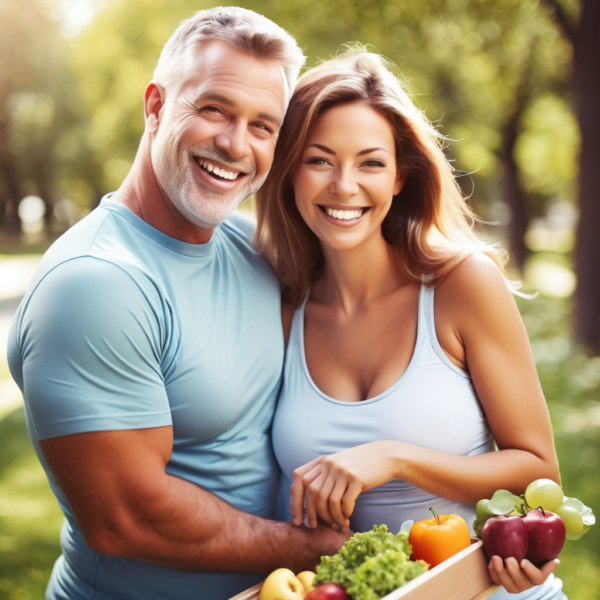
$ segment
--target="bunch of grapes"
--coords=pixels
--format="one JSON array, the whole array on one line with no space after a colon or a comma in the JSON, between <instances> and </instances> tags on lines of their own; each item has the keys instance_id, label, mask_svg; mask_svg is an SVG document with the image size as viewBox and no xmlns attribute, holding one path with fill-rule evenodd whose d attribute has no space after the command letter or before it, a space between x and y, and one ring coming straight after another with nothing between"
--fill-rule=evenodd
<instances>
[{"instance_id":1,"label":"bunch of grapes","mask_svg":"<svg viewBox=\"0 0 600 600\"><path fill-rule=\"evenodd\" d=\"M585 534L595 522L595 517L591 509L575 498L564 496L563 491L557 483L549 479L538 479L530 484L522 496L517 496L506 490L499 490L495 492L491 499L481 499L476 506L476 519L472 525L477 536L481 538L481 532L486 521L492 517L502 515L524 515L530 510L540 508L555 513L563 520L566 530L566 540L577 540Z\"/></svg>"}]
</instances>

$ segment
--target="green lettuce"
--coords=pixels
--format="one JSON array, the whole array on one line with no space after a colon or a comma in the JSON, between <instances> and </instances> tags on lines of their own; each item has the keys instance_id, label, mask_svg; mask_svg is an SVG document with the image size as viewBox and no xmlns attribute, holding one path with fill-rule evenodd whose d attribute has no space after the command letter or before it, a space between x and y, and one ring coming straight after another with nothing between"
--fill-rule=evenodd
<instances>
[{"instance_id":1,"label":"green lettuce","mask_svg":"<svg viewBox=\"0 0 600 600\"><path fill-rule=\"evenodd\" d=\"M426 571L429 566L423 561L411 561L412 548L408 540L408 535L402 532L397 535L389 533L386 525L381 525L366 533L358 533L348 540L335 556L323 556L317 570L316 584L327 583L335 583L344 587L354 600L377 600Z\"/></svg>"}]
</instances>

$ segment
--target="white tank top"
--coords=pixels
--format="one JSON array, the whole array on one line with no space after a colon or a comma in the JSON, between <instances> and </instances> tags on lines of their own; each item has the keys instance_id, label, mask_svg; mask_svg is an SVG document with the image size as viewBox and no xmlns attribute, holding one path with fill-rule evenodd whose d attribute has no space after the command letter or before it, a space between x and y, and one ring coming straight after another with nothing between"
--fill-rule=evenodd
<instances>
[{"instance_id":1,"label":"white tank top","mask_svg":"<svg viewBox=\"0 0 600 600\"><path fill-rule=\"evenodd\" d=\"M397 440L456 455L469 456L494 451L495 447L485 416L469 376L450 361L442 349L436 336L434 320L434 288L422 284L419 296L417 339L410 363L404 374L387 390L375 397L359 402L339 401L322 392L313 381L307 367L304 344L304 317L307 298L294 315L285 361L283 381L273 425L272 439L275 453L284 475L281 488L281 512L289 521L289 487L294 470L317 457L378 440ZM475 515L474 506L463 504L433 495L403 480L394 479L360 495L350 520L352 531L368 531L375 525L386 524L392 533L397 533L405 520L419 520L431 517L429 507L433 506L439 514L460 514L471 528ZM552 576L544 585L519 595L508 595L503 590L493 597L509 597L514 599L563 598L561 582Z\"/></svg>"}]
</instances>

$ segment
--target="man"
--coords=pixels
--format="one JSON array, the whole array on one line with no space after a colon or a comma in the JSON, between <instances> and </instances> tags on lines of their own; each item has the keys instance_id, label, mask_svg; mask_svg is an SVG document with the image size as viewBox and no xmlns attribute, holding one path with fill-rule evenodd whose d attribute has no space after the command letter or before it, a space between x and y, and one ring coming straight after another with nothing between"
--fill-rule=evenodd
<instances>
[{"instance_id":1,"label":"man","mask_svg":"<svg viewBox=\"0 0 600 600\"><path fill-rule=\"evenodd\" d=\"M248 243L253 228L232 212L261 185L270 168L278 132L293 85L304 58L292 38L269 20L244 9L229 7L202 11L181 25L164 48L153 79L144 93L145 131L131 171L118 191L50 248L15 318L8 346L11 372L24 393L29 434L66 518L61 537L63 554L55 565L46 597L50 599L224 599L259 581L260 574L284 566L297 570L314 567L321 555L335 553L347 537L324 526L314 531L273 520L277 471L268 436L283 358L278 282Z\"/></svg>"}]
</instances>

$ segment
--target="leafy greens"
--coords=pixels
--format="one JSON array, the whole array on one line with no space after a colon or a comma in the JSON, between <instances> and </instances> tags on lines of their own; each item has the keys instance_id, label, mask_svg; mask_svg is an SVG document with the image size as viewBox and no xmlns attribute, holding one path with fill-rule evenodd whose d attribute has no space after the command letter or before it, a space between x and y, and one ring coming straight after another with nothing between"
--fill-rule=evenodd
<instances>
[{"instance_id":1,"label":"leafy greens","mask_svg":"<svg viewBox=\"0 0 600 600\"><path fill-rule=\"evenodd\" d=\"M370 532L358 533L348 540L335 556L323 556L317 570L316 584L325 583L336 583L344 587L354 600L377 600L428 570L428 564L423 561L411 561L412 548L408 540L408 535L402 532L397 535L389 533L386 525L374 526Z\"/></svg>"}]
</instances>

